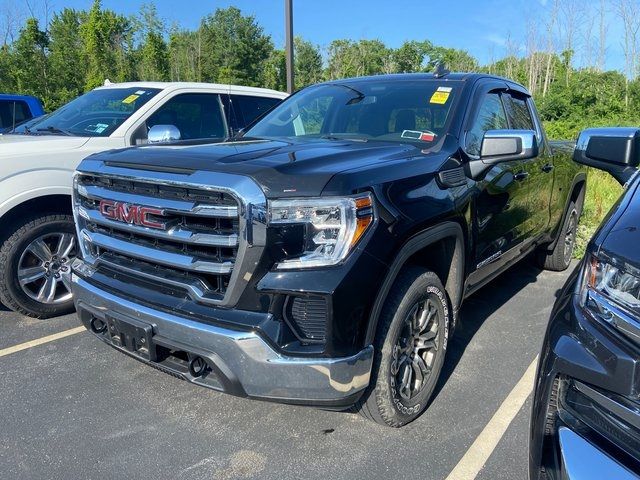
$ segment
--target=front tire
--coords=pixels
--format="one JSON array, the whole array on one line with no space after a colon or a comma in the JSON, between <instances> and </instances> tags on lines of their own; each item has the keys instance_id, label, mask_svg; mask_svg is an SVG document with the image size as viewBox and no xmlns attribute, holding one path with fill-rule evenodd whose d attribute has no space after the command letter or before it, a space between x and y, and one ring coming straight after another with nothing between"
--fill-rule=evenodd
<instances>
[{"instance_id":1,"label":"front tire","mask_svg":"<svg viewBox=\"0 0 640 480\"><path fill-rule=\"evenodd\" d=\"M74 308L70 285L70 266L76 254L76 235L72 216L63 214L35 216L15 226L15 231L0 246L0 301L7 307L22 314L38 318L47 318L72 312Z\"/></svg>"},{"instance_id":2,"label":"front tire","mask_svg":"<svg viewBox=\"0 0 640 480\"><path fill-rule=\"evenodd\" d=\"M439 278L432 272L416 267L408 267L400 274L390 292L382 311L374 344L375 352L370 384L355 408L366 418L387 426L400 427L413 421L425 410L434 391L445 357L450 319L450 311L446 293Z\"/></svg>"}]
</instances>

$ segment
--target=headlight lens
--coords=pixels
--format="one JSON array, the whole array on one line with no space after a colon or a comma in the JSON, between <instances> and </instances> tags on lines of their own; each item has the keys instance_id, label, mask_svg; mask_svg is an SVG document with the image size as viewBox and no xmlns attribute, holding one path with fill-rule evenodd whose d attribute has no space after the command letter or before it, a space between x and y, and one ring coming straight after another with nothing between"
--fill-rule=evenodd
<instances>
[{"instance_id":1,"label":"headlight lens","mask_svg":"<svg viewBox=\"0 0 640 480\"><path fill-rule=\"evenodd\" d=\"M636 311L640 311L640 272L633 267L627 265L623 266L616 265L610 261L603 260L591 254L585 262L585 268L582 281L581 302L584 307L588 299L588 291L592 290L599 293L628 310Z\"/></svg>"},{"instance_id":2,"label":"headlight lens","mask_svg":"<svg viewBox=\"0 0 640 480\"><path fill-rule=\"evenodd\" d=\"M348 254L357 243L374 220L373 204L372 197L368 194L351 197L334 197L303 199L285 199L270 201L269 206L269 225L290 225L303 224L305 228L303 252L294 258L287 258L276 265L277 269L288 269L322 267L336 265L346 258Z\"/></svg>"}]
</instances>

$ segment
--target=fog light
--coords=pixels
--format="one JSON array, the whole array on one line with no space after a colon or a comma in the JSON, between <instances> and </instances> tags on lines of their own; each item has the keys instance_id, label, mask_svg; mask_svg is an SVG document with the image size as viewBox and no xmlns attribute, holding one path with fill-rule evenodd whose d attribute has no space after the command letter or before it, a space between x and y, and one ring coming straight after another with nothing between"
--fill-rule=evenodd
<instances>
[{"instance_id":1,"label":"fog light","mask_svg":"<svg viewBox=\"0 0 640 480\"><path fill-rule=\"evenodd\" d=\"M328 312L327 302L325 298L315 296L303 297L297 296L295 297L288 297L284 307L285 318L296 335L301 341L308 343L324 343L326 338L326 332Z\"/></svg>"}]
</instances>

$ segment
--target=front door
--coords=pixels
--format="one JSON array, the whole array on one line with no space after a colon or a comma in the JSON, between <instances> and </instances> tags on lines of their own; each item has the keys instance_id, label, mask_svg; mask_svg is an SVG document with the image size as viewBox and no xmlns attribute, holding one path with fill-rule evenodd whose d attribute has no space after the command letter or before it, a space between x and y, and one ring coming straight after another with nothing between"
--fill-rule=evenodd
<instances>
[{"instance_id":1,"label":"front door","mask_svg":"<svg viewBox=\"0 0 640 480\"><path fill-rule=\"evenodd\" d=\"M529 217L531 212L529 183L531 175L526 161L510 161L496 164L486 174L483 179L478 181L476 186L478 190L472 209L472 224L475 247L475 256L472 268L476 270L469 279L472 284L480 282L497 271L507 262L520 254L520 248L528 237ZM484 95L471 128L467 134L465 149L469 155L479 156L483 137L488 130L503 130L511 128L506 106L506 93L495 91Z\"/></svg>"}]
</instances>

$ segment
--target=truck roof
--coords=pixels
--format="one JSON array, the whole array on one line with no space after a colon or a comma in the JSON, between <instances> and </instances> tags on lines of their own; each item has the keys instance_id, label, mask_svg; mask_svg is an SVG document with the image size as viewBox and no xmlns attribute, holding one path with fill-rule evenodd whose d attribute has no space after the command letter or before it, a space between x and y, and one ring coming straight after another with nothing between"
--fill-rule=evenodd
<instances>
[{"instance_id":1,"label":"truck roof","mask_svg":"<svg viewBox=\"0 0 640 480\"><path fill-rule=\"evenodd\" d=\"M133 82L113 83L96 88L98 89L121 88L151 88L163 90L174 90L188 88L204 88L214 90L219 90L225 92L230 91L239 94L256 95L280 98L285 98L287 94L276 90L254 87L241 86L228 84L222 84L198 82L163 82L143 81L141 82Z\"/></svg>"},{"instance_id":2,"label":"truck roof","mask_svg":"<svg viewBox=\"0 0 640 480\"><path fill-rule=\"evenodd\" d=\"M519 87L518 89L529 92L524 86L510 79L495 75L480 73L469 73L459 72L457 73L448 73L441 76L437 76L433 73L402 73L375 75L332 80L325 82L329 84L333 83L350 82L348 83L402 80L426 80L453 81L474 82L480 79L490 79L503 81L511 85Z\"/></svg>"},{"instance_id":3,"label":"truck roof","mask_svg":"<svg viewBox=\"0 0 640 480\"><path fill-rule=\"evenodd\" d=\"M10 94L0 93L0 100L11 101L34 101L41 102L39 101L41 100L36 97L30 95Z\"/></svg>"}]
</instances>

